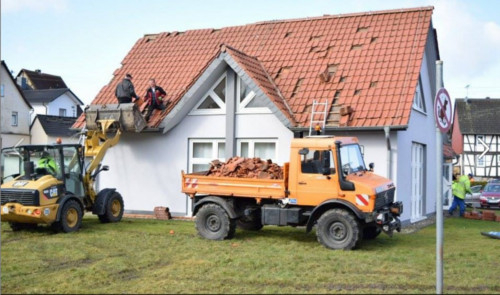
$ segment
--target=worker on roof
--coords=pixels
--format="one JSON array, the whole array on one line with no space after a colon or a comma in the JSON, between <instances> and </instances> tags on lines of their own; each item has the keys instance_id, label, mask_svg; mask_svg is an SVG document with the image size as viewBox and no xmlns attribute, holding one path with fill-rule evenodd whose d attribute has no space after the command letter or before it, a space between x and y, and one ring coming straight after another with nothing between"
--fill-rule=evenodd
<instances>
[{"instance_id":1,"label":"worker on roof","mask_svg":"<svg viewBox=\"0 0 500 295\"><path fill-rule=\"evenodd\" d=\"M166 107L163 103L163 101L166 95L166 91L161 87L156 85L155 79L151 78L149 81L149 86L146 91L145 100L147 104L147 112L145 117L146 121L149 121L151 115L154 109L165 111Z\"/></svg>"},{"instance_id":2,"label":"worker on roof","mask_svg":"<svg viewBox=\"0 0 500 295\"><path fill-rule=\"evenodd\" d=\"M118 84L115 90L115 95L117 98L119 103L130 103L132 102L132 98L135 98L134 103L138 98L139 100L139 97L135 92L134 86L131 80L132 80L132 75L127 73L124 79L119 83Z\"/></svg>"}]
</instances>

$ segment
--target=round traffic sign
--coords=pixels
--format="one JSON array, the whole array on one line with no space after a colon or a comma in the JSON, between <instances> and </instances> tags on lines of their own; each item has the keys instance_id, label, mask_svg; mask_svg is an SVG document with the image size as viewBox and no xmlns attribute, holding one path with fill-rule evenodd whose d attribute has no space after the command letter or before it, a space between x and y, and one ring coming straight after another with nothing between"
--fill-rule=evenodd
<instances>
[{"instance_id":1,"label":"round traffic sign","mask_svg":"<svg viewBox=\"0 0 500 295\"><path fill-rule=\"evenodd\" d=\"M437 92L434 104L434 114L437 125L441 132L446 133L450 129L452 122L451 120L452 116L452 109L450 97L446 89L442 88Z\"/></svg>"}]
</instances>

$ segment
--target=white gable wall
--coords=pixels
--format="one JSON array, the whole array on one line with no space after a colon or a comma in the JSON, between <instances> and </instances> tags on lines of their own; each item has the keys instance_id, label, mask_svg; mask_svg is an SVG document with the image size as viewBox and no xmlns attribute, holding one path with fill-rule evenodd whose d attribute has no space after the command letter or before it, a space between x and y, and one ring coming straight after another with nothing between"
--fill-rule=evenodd
<instances>
[{"instance_id":1,"label":"white gable wall","mask_svg":"<svg viewBox=\"0 0 500 295\"><path fill-rule=\"evenodd\" d=\"M47 115L51 115L58 116L60 115L59 112L60 109L65 109L66 111L66 117L76 117L77 111L77 107L78 105L72 97L71 93L68 91L57 98L51 102L48 106L47 113L48 111Z\"/></svg>"},{"instance_id":2,"label":"white gable wall","mask_svg":"<svg viewBox=\"0 0 500 295\"><path fill-rule=\"evenodd\" d=\"M11 78L10 74L3 65L1 67L1 84L4 88L4 96L0 98L1 100L1 125L2 147L9 147L21 142L21 144L30 144L29 125L30 127L30 108L24 100L18 89ZM12 121L12 112L17 112L17 126L13 126Z\"/></svg>"}]
</instances>

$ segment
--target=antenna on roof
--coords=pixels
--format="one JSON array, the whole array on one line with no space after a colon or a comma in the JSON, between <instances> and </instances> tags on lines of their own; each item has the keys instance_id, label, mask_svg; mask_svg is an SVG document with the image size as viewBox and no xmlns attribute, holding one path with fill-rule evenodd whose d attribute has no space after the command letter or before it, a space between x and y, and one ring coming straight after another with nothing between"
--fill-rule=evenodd
<instances>
[{"instance_id":1,"label":"antenna on roof","mask_svg":"<svg viewBox=\"0 0 500 295\"><path fill-rule=\"evenodd\" d=\"M467 91L465 98L465 102L468 103L468 95L469 91L468 93L470 85L470 84L469 84L464 87L468 90Z\"/></svg>"}]
</instances>

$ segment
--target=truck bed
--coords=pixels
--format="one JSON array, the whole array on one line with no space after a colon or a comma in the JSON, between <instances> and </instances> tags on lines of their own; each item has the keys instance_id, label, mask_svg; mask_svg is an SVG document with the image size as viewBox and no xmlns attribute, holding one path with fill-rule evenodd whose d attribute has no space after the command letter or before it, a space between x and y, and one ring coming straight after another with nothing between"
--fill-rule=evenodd
<instances>
[{"instance_id":1,"label":"truck bed","mask_svg":"<svg viewBox=\"0 0 500 295\"><path fill-rule=\"evenodd\" d=\"M249 178L227 177L219 177L207 176L197 173L185 174L182 170L182 192L193 196L198 194L205 195L227 196L238 197L252 197L276 199L286 198L286 192L288 180L288 163L286 163L284 167L284 179L259 179Z\"/></svg>"}]
</instances>

